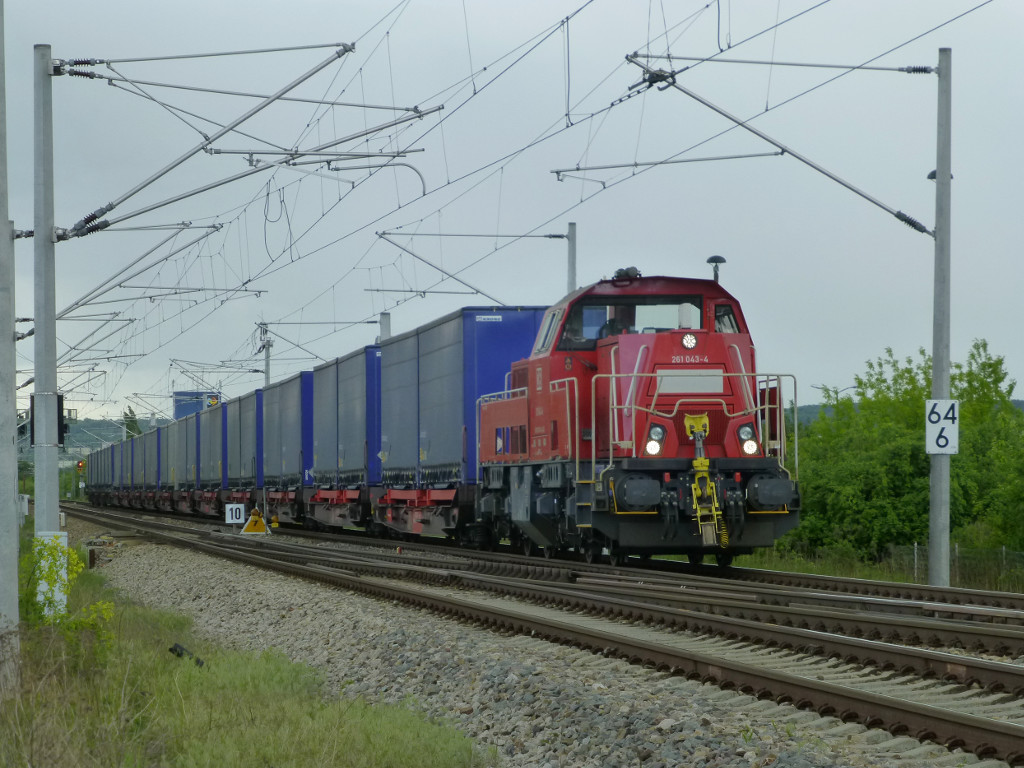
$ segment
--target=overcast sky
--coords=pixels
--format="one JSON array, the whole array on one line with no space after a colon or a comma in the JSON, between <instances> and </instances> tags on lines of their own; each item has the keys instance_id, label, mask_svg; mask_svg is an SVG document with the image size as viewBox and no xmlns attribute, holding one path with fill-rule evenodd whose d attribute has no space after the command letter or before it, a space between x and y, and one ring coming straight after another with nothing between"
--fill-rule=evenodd
<instances>
[{"instance_id":1,"label":"overcast sky","mask_svg":"<svg viewBox=\"0 0 1024 768\"><path fill-rule=\"evenodd\" d=\"M760 368L795 375L802 403L819 401L821 384L843 389L889 346L900 358L931 347L934 240L788 155L646 165L673 160L759 155L776 150L676 89L633 89L643 72L624 57L636 53L774 61L776 65L693 62L677 82L753 125L881 202L933 228L937 77L932 74L783 67L782 62L878 66L936 65L940 46L953 48L952 360L963 361L974 338L987 340L1015 379L1024 381L1024 344L1018 322L1023 272L1019 228L1024 4L1003 0L411 0L388 6L385 2L6 3L11 210L16 229L32 229L32 44L48 43L54 58L124 60L337 43L356 45L288 94L300 101L278 101L211 146L253 153L253 161L278 162L267 150L308 149L358 135L333 146L331 152L406 153L384 171L386 156L267 170L57 245L57 310L111 284L57 326L66 404L83 416L169 411L171 389L221 387L228 398L263 383L256 322L275 333L271 374L277 380L373 342L379 328L370 321L390 310L395 334L465 305L548 305L566 294L565 240L496 236L564 233L575 220L578 230L578 283L587 284L635 264L645 274L711 277L707 257L723 255L722 283L741 301L759 354ZM104 78L53 78L57 227L70 228L86 214L122 196L260 102L257 98L171 89L146 82L270 95L334 56L335 47L224 57L119 62L79 68ZM246 153L198 154L124 201L105 217L112 221L251 168ZM32 241L17 241L17 305L20 318L32 316ZM19 383L31 375L32 340L19 342Z\"/></svg>"}]
</instances>

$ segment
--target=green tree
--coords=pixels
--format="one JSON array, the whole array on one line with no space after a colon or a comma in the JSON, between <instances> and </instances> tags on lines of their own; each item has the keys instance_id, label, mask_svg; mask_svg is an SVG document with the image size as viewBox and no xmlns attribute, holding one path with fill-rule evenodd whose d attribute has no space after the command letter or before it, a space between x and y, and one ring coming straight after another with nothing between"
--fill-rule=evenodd
<instances>
[{"instance_id":1,"label":"green tree","mask_svg":"<svg viewBox=\"0 0 1024 768\"><path fill-rule=\"evenodd\" d=\"M867 362L866 374L855 377L854 395L842 395L836 390L826 390L823 414L802 433L800 449L803 521L792 537L811 546L851 545L865 557L879 558L888 546L927 541L928 530L930 461L923 440L924 403L931 393L931 359L922 349L916 358L897 359L889 348L883 357ZM972 544L1016 546L1024 541L1022 499L1024 483L1024 414L1009 401L1016 383L1008 378L1002 357L992 355L985 340L974 341L965 364L953 364L951 375L952 396L960 401L960 453L952 458L950 520L954 536Z\"/></svg>"},{"instance_id":2,"label":"green tree","mask_svg":"<svg viewBox=\"0 0 1024 768\"><path fill-rule=\"evenodd\" d=\"M139 426L137 417L131 406L128 406L123 415L123 421L125 426L126 438L142 434Z\"/></svg>"}]
</instances>

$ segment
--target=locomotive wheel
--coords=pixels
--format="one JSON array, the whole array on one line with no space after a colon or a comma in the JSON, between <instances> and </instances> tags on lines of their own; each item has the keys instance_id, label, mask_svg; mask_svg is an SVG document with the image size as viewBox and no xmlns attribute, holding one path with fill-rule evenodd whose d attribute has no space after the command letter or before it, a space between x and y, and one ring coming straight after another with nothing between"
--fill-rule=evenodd
<instances>
[{"instance_id":1,"label":"locomotive wheel","mask_svg":"<svg viewBox=\"0 0 1024 768\"><path fill-rule=\"evenodd\" d=\"M528 537L524 537L522 544L522 550L524 555L529 557L534 555L535 546L532 540Z\"/></svg>"},{"instance_id":2,"label":"locomotive wheel","mask_svg":"<svg viewBox=\"0 0 1024 768\"><path fill-rule=\"evenodd\" d=\"M624 567L627 563L627 556L625 552L617 546L609 548L608 558L609 564L615 567Z\"/></svg>"},{"instance_id":3,"label":"locomotive wheel","mask_svg":"<svg viewBox=\"0 0 1024 768\"><path fill-rule=\"evenodd\" d=\"M558 551L556 547L550 546L546 546L542 548L542 551L545 559L551 559L556 557Z\"/></svg>"},{"instance_id":4,"label":"locomotive wheel","mask_svg":"<svg viewBox=\"0 0 1024 768\"><path fill-rule=\"evenodd\" d=\"M717 564L721 567L727 567L731 566L734 558L734 555L731 553L721 553L716 555Z\"/></svg>"}]
</instances>

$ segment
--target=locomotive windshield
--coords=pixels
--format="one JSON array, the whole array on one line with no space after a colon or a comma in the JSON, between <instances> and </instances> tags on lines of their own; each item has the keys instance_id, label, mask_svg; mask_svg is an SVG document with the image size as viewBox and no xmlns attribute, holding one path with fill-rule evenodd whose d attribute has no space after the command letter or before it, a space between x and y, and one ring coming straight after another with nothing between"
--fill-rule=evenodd
<instances>
[{"instance_id":1,"label":"locomotive windshield","mask_svg":"<svg viewBox=\"0 0 1024 768\"><path fill-rule=\"evenodd\" d=\"M571 308L567 317L558 346L558 350L594 350L598 339L625 333L654 333L682 329L702 329L702 300L700 296L625 296L610 300L602 298L581 301Z\"/></svg>"}]
</instances>

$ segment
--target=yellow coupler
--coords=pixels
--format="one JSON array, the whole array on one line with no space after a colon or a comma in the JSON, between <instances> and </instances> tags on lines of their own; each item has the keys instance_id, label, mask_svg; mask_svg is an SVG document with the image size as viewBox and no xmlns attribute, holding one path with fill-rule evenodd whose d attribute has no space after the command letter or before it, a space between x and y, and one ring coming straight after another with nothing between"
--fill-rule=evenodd
<instances>
[{"instance_id":1,"label":"yellow coupler","mask_svg":"<svg viewBox=\"0 0 1024 768\"><path fill-rule=\"evenodd\" d=\"M724 548L728 546L729 537L722 512L718 505L718 497L717 490L709 472L710 462L704 453L703 442L710 430L709 416L705 413L697 415L684 414L684 423L687 435L696 442L695 457L692 465L694 472L694 481L691 487L692 503L704 545L711 546L717 544Z\"/></svg>"},{"instance_id":2,"label":"yellow coupler","mask_svg":"<svg viewBox=\"0 0 1024 768\"><path fill-rule=\"evenodd\" d=\"M254 507L250 515L249 519L241 530L240 534L269 534L270 532L258 507Z\"/></svg>"}]
</instances>

